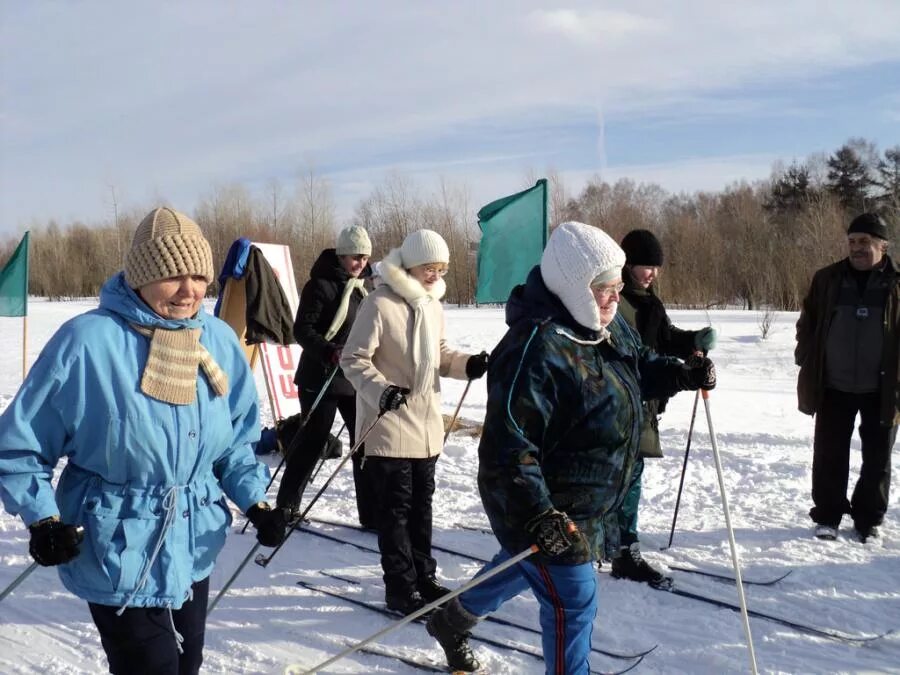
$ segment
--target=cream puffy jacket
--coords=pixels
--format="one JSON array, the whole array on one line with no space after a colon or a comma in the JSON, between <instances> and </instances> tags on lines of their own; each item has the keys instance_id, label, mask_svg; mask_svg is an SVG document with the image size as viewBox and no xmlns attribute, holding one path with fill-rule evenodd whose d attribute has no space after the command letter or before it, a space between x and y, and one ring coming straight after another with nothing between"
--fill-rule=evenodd
<instances>
[{"instance_id":1,"label":"cream puffy jacket","mask_svg":"<svg viewBox=\"0 0 900 675\"><path fill-rule=\"evenodd\" d=\"M413 389L407 397L408 405L386 413L365 440L365 455L401 458L425 458L439 455L442 449L444 428L441 413L440 376L466 380L465 365L470 355L450 349L445 343L443 309L440 300L447 288L441 278L429 292L402 268L398 251L394 250L379 264L383 283L362 302L342 353L340 365L357 394L356 437L360 438L376 419L380 408L380 398L387 386L394 385ZM434 364L433 373L424 373L428 385L424 391L417 391L416 383L423 380L421 368L428 368L427 360ZM415 306L420 306L421 316L418 335L415 330Z\"/></svg>"}]
</instances>

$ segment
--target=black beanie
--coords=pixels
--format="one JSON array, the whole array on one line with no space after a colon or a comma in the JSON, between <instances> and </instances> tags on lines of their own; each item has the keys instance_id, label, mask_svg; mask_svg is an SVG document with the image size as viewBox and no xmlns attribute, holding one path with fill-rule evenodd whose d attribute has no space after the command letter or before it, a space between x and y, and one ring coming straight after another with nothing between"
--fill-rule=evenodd
<instances>
[{"instance_id":1,"label":"black beanie","mask_svg":"<svg viewBox=\"0 0 900 675\"><path fill-rule=\"evenodd\" d=\"M866 212L853 219L848 227L847 234L860 233L868 234L884 240L888 240L888 235L886 223L879 215L870 212Z\"/></svg>"},{"instance_id":2,"label":"black beanie","mask_svg":"<svg viewBox=\"0 0 900 675\"><path fill-rule=\"evenodd\" d=\"M658 239L650 230L638 229L629 232L622 240L621 247L626 252L626 264L656 267L662 266L664 258L662 248Z\"/></svg>"}]
</instances>

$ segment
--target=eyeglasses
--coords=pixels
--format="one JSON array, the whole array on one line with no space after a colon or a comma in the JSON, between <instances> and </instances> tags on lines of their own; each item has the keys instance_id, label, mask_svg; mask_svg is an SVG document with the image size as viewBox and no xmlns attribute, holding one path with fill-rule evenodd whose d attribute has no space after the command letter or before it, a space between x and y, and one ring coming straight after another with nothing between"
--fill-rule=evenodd
<instances>
[{"instance_id":1,"label":"eyeglasses","mask_svg":"<svg viewBox=\"0 0 900 675\"><path fill-rule=\"evenodd\" d=\"M620 293L624 289L625 285L622 281L614 285L591 286L591 289L598 295L602 297L609 298L616 294Z\"/></svg>"},{"instance_id":2,"label":"eyeglasses","mask_svg":"<svg viewBox=\"0 0 900 675\"><path fill-rule=\"evenodd\" d=\"M424 272L427 276L435 276L444 277L449 272L449 268L445 267L423 266L422 268Z\"/></svg>"}]
</instances>

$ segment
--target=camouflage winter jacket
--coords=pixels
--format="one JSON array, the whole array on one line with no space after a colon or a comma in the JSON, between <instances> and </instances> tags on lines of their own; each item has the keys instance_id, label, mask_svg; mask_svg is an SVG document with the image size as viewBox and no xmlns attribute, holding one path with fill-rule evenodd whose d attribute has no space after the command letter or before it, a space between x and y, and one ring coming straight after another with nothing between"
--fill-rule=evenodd
<instances>
[{"instance_id":1,"label":"camouflage winter jacket","mask_svg":"<svg viewBox=\"0 0 900 675\"><path fill-rule=\"evenodd\" d=\"M525 284L513 290L506 308L508 331L490 356L488 375L488 397L483 434L479 448L479 490L491 526L501 545L513 555L534 542L525 528L528 521L551 507L567 513L585 536L586 546L577 546L551 561L556 564L577 564L600 558L604 551L603 516L617 509L627 487L638 448L642 397L670 396L681 389L685 370L677 359L659 356L642 346L638 336L619 315L609 326L611 336L607 341L576 323L559 299L546 288L536 266ZM618 548L618 542L606 542L607 552Z\"/></svg>"}]
</instances>

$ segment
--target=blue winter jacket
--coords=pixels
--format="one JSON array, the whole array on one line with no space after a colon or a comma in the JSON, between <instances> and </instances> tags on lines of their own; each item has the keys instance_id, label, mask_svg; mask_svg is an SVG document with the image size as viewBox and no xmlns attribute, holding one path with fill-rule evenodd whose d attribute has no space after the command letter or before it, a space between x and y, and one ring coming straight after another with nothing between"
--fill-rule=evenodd
<instances>
[{"instance_id":1,"label":"blue winter jacket","mask_svg":"<svg viewBox=\"0 0 900 675\"><path fill-rule=\"evenodd\" d=\"M259 439L258 398L252 374L231 327L201 310L193 320L165 320L152 311L125 282L121 272L103 285L99 307L65 323L45 346L15 398L0 417L0 494L7 512L21 516L27 525L59 513L63 522L83 526L86 534L78 557L58 568L64 587L85 600L105 605L179 608L188 597L191 584L209 576L232 519L223 492L244 512L255 503L264 500L268 469L256 461L250 444ZM201 342L228 376L229 392L217 398L199 368L197 400L191 405L174 405L151 398L140 391L140 379L151 341L131 328L128 323L171 329L183 327L202 328ZM62 457L68 458L54 493L51 483L54 469Z\"/></svg>"},{"instance_id":2,"label":"blue winter jacket","mask_svg":"<svg viewBox=\"0 0 900 675\"><path fill-rule=\"evenodd\" d=\"M576 322L561 302L544 284L538 267L533 268L525 284L513 290L506 309L509 329L489 358L488 397L483 432L479 448L479 490L493 530L503 548L514 554L533 544L534 538L526 529L527 522L551 507L567 513L585 537L582 544L551 560L558 564L578 564L610 554L619 544L604 540L603 518L617 509L628 486L639 443L642 398L673 394L680 389L684 373L680 360L659 356L644 347L635 331L618 314L608 328L611 335L607 341Z\"/></svg>"}]
</instances>

